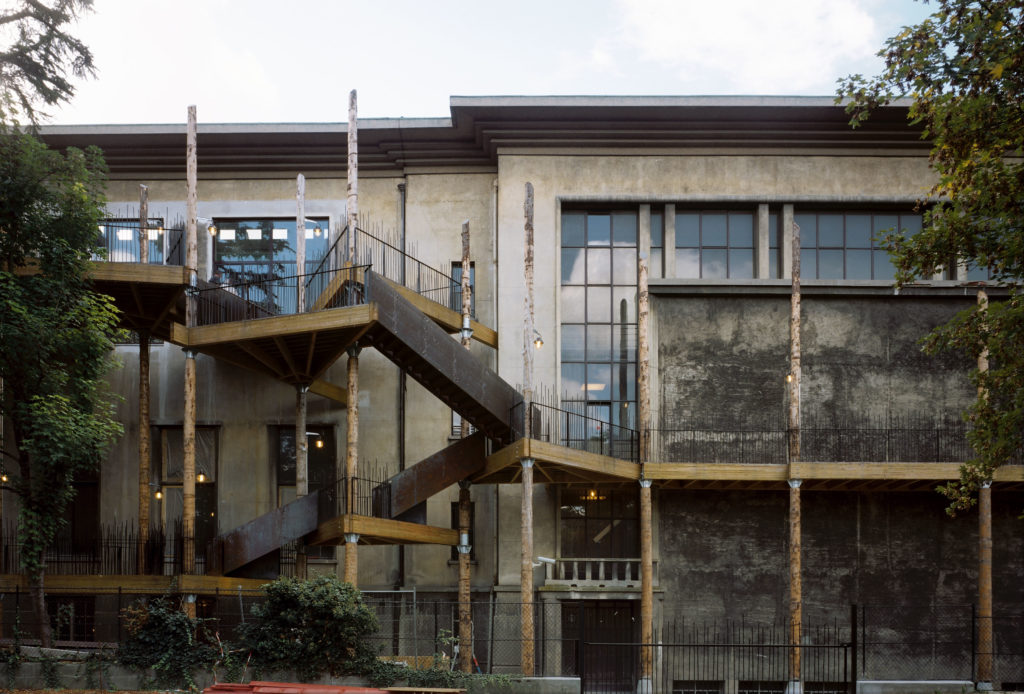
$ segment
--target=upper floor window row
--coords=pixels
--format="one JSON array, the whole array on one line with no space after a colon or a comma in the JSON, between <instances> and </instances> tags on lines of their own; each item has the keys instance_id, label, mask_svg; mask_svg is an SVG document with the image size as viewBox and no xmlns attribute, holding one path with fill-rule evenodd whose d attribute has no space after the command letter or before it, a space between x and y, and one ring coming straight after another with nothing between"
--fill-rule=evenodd
<instances>
[{"instance_id":1,"label":"upper floor window row","mask_svg":"<svg viewBox=\"0 0 1024 694\"><path fill-rule=\"evenodd\" d=\"M794 222L800 229L801 261L801 277L808 279L861 279L894 280L895 268L891 262L889 254L881 245L881 240L890 229L911 237L922 230L922 217L918 214L907 214L859 212L794 213Z\"/></svg>"},{"instance_id":2,"label":"upper floor window row","mask_svg":"<svg viewBox=\"0 0 1024 694\"><path fill-rule=\"evenodd\" d=\"M698 210L676 207L673 215L654 209L651 215L651 276L685 279L768 279L784 277L782 247L789 243L782 235L781 209L770 208L767 216L759 219L756 209ZM796 211L793 220L801 229L801 274L804 279L842 280L894 280L895 269L880 241L888 231L895 230L909 237L922 229L921 214L881 211ZM767 228L761 227L765 218Z\"/></svg>"}]
</instances>

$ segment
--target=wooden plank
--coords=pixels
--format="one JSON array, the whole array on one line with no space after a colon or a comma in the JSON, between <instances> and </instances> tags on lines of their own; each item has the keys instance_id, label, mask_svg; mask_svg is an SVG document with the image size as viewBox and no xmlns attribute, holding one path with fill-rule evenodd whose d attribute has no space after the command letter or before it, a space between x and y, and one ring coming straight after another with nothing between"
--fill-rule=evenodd
<instances>
[{"instance_id":1,"label":"wooden plank","mask_svg":"<svg viewBox=\"0 0 1024 694\"><path fill-rule=\"evenodd\" d=\"M347 389L328 382L323 380L317 380L310 383L309 392L345 405L347 405Z\"/></svg>"},{"instance_id":2,"label":"wooden plank","mask_svg":"<svg viewBox=\"0 0 1024 694\"><path fill-rule=\"evenodd\" d=\"M432 301L408 288L382 277L386 281L405 299L430 318L441 327L453 333L461 330L461 317L460 313ZM470 324L473 331L473 339L493 348L498 348L497 332L475 320L471 320Z\"/></svg>"},{"instance_id":3,"label":"wooden plank","mask_svg":"<svg viewBox=\"0 0 1024 694\"><path fill-rule=\"evenodd\" d=\"M134 263L117 263L101 261L97 261L92 263L88 272L90 278L95 282L117 282L161 285L184 286L188 283L188 269L181 266L170 266Z\"/></svg>"},{"instance_id":4,"label":"wooden plank","mask_svg":"<svg viewBox=\"0 0 1024 694\"><path fill-rule=\"evenodd\" d=\"M245 321L235 321L216 325L200 326L184 330L179 326L172 326L172 338L176 343L194 347L235 341L324 332L334 329L365 327L377 320L376 306L369 304L357 306L326 310L315 313L286 315Z\"/></svg>"},{"instance_id":5,"label":"wooden plank","mask_svg":"<svg viewBox=\"0 0 1024 694\"><path fill-rule=\"evenodd\" d=\"M639 480L641 468L638 464L604 455L596 454L550 443L536 440L530 440L530 456L540 461L597 473L617 478L632 480Z\"/></svg>"},{"instance_id":6,"label":"wooden plank","mask_svg":"<svg viewBox=\"0 0 1024 694\"><path fill-rule=\"evenodd\" d=\"M471 481L478 483L484 482L489 477L513 466L518 467L520 458L530 456L530 439L520 439L487 457L484 467L476 474L471 477Z\"/></svg>"},{"instance_id":7,"label":"wooden plank","mask_svg":"<svg viewBox=\"0 0 1024 694\"><path fill-rule=\"evenodd\" d=\"M356 533L360 535L360 542L372 543L376 541L383 541L390 544L433 544L453 546L458 544L458 530L401 521L353 515L343 515L322 523L315 532L305 537L306 544L319 545L335 545L344 544L344 533Z\"/></svg>"},{"instance_id":8,"label":"wooden plank","mask_svg":"<svg viewBox=\"0 0 1024 694\"><path fill-rule=\"evenodd\" d=\"M727 480L772 481L785 482L788 478L788 470L786 464L771 464L683 463L647 463L644 468L646 477L655 480Z\"/></svg>"},{"instance_id":9,"label":"wooden plank","mask_svg":"<svg viewBox=\"0 0 1024 694\"><path fill-rule=\"evenodd\" d=\"M47 581L47 590L68 594L116 594L118 587L126 594L166 594L174 585L179 593L210 594L234 590L257 591L268 582L263 579L251 579L216 576L179 575L175 576L151 575L50 575ZM25 575L17 574L0 575L0 592L29 589Z\"/></svg>"},{"instance_id":10,"label":"wooden plank","mask_svg":"<svg viewBox=\"0 0 1024 694\"><path fill-rule=\"evenodd\" d=\"M790 464L790 476L795 479L842 479L865 480L932 480L941 481L959 478L959 463L830 463L801 462Z\"/></svg>"}]
</instances>

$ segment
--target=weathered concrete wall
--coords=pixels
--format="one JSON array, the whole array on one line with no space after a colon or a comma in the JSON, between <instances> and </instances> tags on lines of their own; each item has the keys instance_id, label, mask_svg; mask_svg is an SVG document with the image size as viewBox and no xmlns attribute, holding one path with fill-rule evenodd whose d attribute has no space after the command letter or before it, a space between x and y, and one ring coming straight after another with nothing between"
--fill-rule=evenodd
<instances>
[{"instance_id":1,"label":"weathered concrete wall","mask_svg":"<svg viewBox=\"0 0 1024 694\"><path fill-rule=\"evenodd\" d=\"M977 512L950 518L945 512L946 500L936 493L806 492L802 494L802 560L805 622L812 624L847 618L850 603L882 604L894 623L913 626L935 606L969 606L977 601ZM660 556L660 587L674 598L675 615L691 620L745 619L749 622L786 622L788 597L787 577L788 497L786 492L760 492L667 490L660 492L662 544L673 550ZM1014 612L1024 596L1019 577L1024 568L1018 516L1024 504L1023 494L997 491L993 494L994 604ZM672 617L673 607L666 604L666 620Z\"/></svg>"},{"instance_id":2,"label":"weathered concrete wall","mask_svg":"<svg viewBox=\"0 0 1024 694\"><path fill-rule=\"evenodd\" d=\"M806 295L803 300L803 373L802 406L804 423L816 420L858 422L892 415L924 419L957 417L976 395L966 377L971 364L962 357L951 353L933 357L922 353L919 338L971 302L966 298L879 297ZM784 295L660 296L655 304L659 338L658 355L662 427L670 429L706 425L709 420L736 427L784 423L789 352L789 297Z\"/></svg>"},{"instance_id":3,"label":"weathered concrete wall","mask_svg":"<svg viewBox=\"0 0 1024 694\"><path fill-rule=\"evenodd\" d=\"M781 156L684 154L648 156L631 153L599 155L516 153L512 151L499 155L498 250L500 262L498 285L502 301L496 317L503 337L498 371L513 384L521 381L521 332L524 289L523 272L523 207L525 182L532 182L535 190L536 296L536 327L546 339L546 347L535 355L535 382L556 385L559 345L550 338L558 333L560 213L564 202L620 203L628 210L646 202L701 203L718 206L748 205L753 212L757 202L818 204L822 201L859 203L889 201L911 205L927 189L931 176L924 157L824 156L791 155Z\"/></svg>"},{"instance_id":4,"label":"weathered concrete wall","mask_svg":"<svg viewBox=\"0 0 1024 694\"><path fill-rule=\"evenodd\" d=\"M294 423L294 388L202 355L198 359L198 424L218 425L218 529L223 533L273 508L277 504L272 427ZM369 230L397 241L402 211L399 183L406 184L406 222L408 247L420 260L447 273L461 257L461 222L470 220L472 255L476 270L478 320L493 323L494 175L453 173L365 179L360 180L360 209ZM399 370L376 351L364 350L360 357L360 471L391 475L399 470ZM117 414L126 430L103 465L101 488L102 522L132 520L137 514L138 359L136 347L119 347L122 366L109 376L113 391L123 395ZM293 217L296 211L294 178L200 179L200 215L207 217ZM448 565L449 547L407 548L404 578L399 575L397 547L365 547L360 549L360 585L367 588L391 588L398 584L439 587L455 584L455 569ZM407 380L405 441L407 466L449 445L450 410L411 378ZM183 356L177 346L167 344L152 349L152 422L160 426L182 424ZM496 557L493 537L493 491L489 488L474 489L478 543L474 585L491 585ZM330 216L332 229L345 225L345 178L313 178L307 179L306 216ZM314 395L309 398L308 424L334 428L339 469L343 466L346 430L345 407ZM169 220L184 216L185 184L181 180L150 181L150 212ZM113 181L108 192L110 215L132 217L137 214L138 181ZM451 501L457 500L457 487L429 501L428 523L448 527ZM200 230L200 276L209 276L213 240ZM345 354L321 378L344 388L348 377ZM474 345L475 356L493 363L493 349ZM338 549L339 566L344 550Z\"/></svg>"}]
</instances>

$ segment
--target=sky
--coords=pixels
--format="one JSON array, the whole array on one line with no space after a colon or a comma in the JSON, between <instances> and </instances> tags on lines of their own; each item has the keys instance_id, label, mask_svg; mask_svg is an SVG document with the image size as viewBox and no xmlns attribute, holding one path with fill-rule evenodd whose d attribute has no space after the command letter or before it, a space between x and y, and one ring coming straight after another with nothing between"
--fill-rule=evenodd
<instances>
[{"instance_id":1,"label":"sky","mask_svg":"<svg viewBox=\"0 0 1024 694\"><path fill-rule=\"evenodd\" d=\"M76 32L94 52L98 77L78 82L72 102L51 112L50 124L181 123L189 104L196 104L200 123L346 122L348 91L358 89L359 117L448 117L451 95L833 95L837 79L851 73L876 74L882 65L876 54L887 37L927 16L929 7L910 0L431 0L94 0L94 12L80 19Z\"/></svg>"}]
</instances>

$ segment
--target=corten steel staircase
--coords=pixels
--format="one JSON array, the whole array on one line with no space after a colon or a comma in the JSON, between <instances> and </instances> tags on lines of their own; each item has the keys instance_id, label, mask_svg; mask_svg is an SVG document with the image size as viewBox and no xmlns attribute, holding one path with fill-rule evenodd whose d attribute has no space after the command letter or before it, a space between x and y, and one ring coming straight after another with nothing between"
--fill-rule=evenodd
<instances>
[{"instance_id":1,"label":"corten steel staircase","mask_svg":"<svg viewBox=\"0 0 1024 694\"><path fill-rule=\"evenodd\" d=\"M359 346L375 348L476 428L477 434L456 442L401 472L385 483L389 488L384 495L391 502L383 506L383 513L390 519L409 518L419 504L451 485L471 475L484 466L487 437L500 445L510 444L514 434L509 424L509 414L522 399L519 393L458 343L447 331L413 305L402 293L409 293L370 269L361 272L363 282L358 295L375 309L374 320L358 338ZM207 566L226 575L241 570L286 543L296 541L313 532L326 520L323 509L332 505L310 501L314 494L272 511L216 539ZM329 283L315 302L320 306L337 305L332 293L346 291L350 295L343 308L322 308L322 312L348 310L351 306L353 279L342 283Z\"/></svg>"},{"instance_id":2,"label":"corten steel staircase","mask_svg":"<svg viewBox=\"0 0 1024 694\"><path fill-rule=\"evenodd\" d=\"M120 263L96 263L96 279L100 289L114 295L129 328L150 330L155 336L177 342L220 359L296 385L314 381L353 344L375 348L474 426L477 434L454 443L394 476L378 490L390 503L377 505L373 513L391 519L409 518L426 499L483 468L487 438L503 446L515 438L508 419L522 399L519 393L450 336L462 321L449 307L459 286L448 277L381 240L357 230L355 255L347 250L347 229L315 270L304 277L279 278L281 286L270 290L266 282L226 287L200 281L196 294L198 320L195 328L182 327L188 275L181 266ZM336 506L312 493L218 537L208 558L208 571L226 574L238 571L284 545L314 532L324 520L324 509ZM280 307L293 304L298 281L306 284L305 311L288 314ZM155 292L156 300L146 301Z\"/></svg>"}]
</instances>

